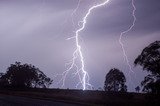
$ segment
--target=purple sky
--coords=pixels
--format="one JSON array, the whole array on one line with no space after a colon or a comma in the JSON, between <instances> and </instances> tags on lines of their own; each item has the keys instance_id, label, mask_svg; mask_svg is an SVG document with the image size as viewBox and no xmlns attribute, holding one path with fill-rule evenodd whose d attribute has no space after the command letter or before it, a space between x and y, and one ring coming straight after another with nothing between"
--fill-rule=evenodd
<instances>
[{"instance_id":1,"label":"purple sky","mask_svg":"<svg viewBox=\"0 0 160 106\"><path fill-rule=\"evenodd\" d=\"M0 68L1 72L5 72L8 66L16 61L20 61L23 63L29 63L34 65L39 68L50 77L53 78L54 75L59 74L66 70L65 64L72 58L72 54L75 49L75 39L65 40L68 38L74 36L74 28L72 25L71 15L74 10L77 6L78 0L0 0ZM143 80L145 73L140 67L134 67L133 63L135 58L141 53L142 49L150 44L156 40L160 40L160 0L135 0L135 4L137 9L136 14L137 20L135 26L132 31L126 34L123 38L123 42L131 65L132 65L134 72L129 75L129 70L127 65L123 58L123 54L120 46L118 41L120 33L128 28L131 24L133 19L132 15L132 11L131 0L110 0L109 4L92 12L88 19L85 30L81 34L81 44L83 48L83 52L85 60L86 69L90 76L90 82L94 87L96 89L104 85L105 76L111 68L117 68L124 72L127 78L127 83L129 91L134 91L135 86L139 85L142 80ZM104 0L81 0L79 8L73 18L74 18L75 28L78 28L78 21L80 21L87 11L88 8L92 6L96 2L100 2ZM73 76L68 74L65 88L74 88L77 83L77 77L71 77ZM60 79L58 78L54 79L52 87L60 87L55 83Z\"/></svg>"}]
</instances>

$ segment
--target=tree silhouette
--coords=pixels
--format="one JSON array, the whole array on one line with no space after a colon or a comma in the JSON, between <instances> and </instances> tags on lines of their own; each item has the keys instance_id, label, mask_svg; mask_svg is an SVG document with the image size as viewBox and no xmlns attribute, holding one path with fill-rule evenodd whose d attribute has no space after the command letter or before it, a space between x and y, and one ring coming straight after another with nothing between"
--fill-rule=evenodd
<instances>
[{"instance_id":1,"label":"tree silhouette","mask_svg":"<svg viewBox=\"0 0 160 106\"><path fill-rule=\"evenodd\" d=\"M1 74L0 82L3 84L5 81L5 85L12 87L21 88L31 87L35 87L44 88L49 87L49 86L52 82L52 80L44 74L44 73L34 66L30 64L22 64L19 62L15 62L15 64L11 64L10 68L9 66L6 73L2 75Z\"/></svg>"},{"instance_id":2,"label":"tree silhouette","mask_svg":"<svg viewBox=\"0 0 160 106\"><path fill-rule=\"evenodd\" d=\"M140 87L138 85L135 89L138 94L140 90Z\"/></svg>"},{"instance_id":3,"label":"tree silhouette","mask_svg":"<svg viewBox=\"0 0 160 106\"><path fill-rule=\"evenodd\" d=\"M107 91L119 91L126 92L127 90L127 86L125 85L126 79L123 73L123 71L122 73L119 69L113 68L113 70L112 68L106 76L105 79L104 90Z\"/></svg>"},{"instance_id":4,"label":"tree silhouette","mask_svg":"<svg viewBox=\"0 0 160 106\"><path fill-rule=\"evenodd\" d=\"M0 73L0 87L3 87L8 85L8 83L5 79L4 77L4 73Z\"/></svg>"},{"instance_id":5,"label":"tree silhouette","mask_svg":"<svg viewBox=\"0 0 160 106\"><path fill-rule=\"evenodd\" d=\"M150 44L150 45L143 49L142 53L135 59L134 63L135 65L139 65L143 67L143 70L145 70L149 72L150 74L145 77L141 84L143 87L143 91L147 92L160 93L160 88L159 90L160 86L160 41L156 41Z\"/></svg>"}]
</instances>

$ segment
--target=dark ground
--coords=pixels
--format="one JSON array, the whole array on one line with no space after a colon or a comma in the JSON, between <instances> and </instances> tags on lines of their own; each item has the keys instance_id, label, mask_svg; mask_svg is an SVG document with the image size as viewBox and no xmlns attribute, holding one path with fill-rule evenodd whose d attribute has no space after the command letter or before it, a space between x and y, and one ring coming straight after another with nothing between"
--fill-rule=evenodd
<instances>
[{"instance_id":1,"label":"dark ground","mask_svg":"<svg viewBox=\"0 0 160 106\"><path fill-rule=\"evenodd\" d=\"M160 106L160 95L147 94L133 93L126 93L120 92L118 93L114 92L94 91L73 90L51 89L25 89L21 90L9 89L8 90L4 89L2 90L0 90L0 106Z\"/></svg>"},{"instance_id":2,"label":"dark ground","mask_svg":"<svg viewBox=\"0 0 160 106\"><path fill-rule=\"evenodd\" d=\"M78 104L72 103L67 103L60 101L62 102L47 100L35 99L31 98L16 96L4 95L0 95L0 106L83 106Z\"/></svg>"}]
</instances>

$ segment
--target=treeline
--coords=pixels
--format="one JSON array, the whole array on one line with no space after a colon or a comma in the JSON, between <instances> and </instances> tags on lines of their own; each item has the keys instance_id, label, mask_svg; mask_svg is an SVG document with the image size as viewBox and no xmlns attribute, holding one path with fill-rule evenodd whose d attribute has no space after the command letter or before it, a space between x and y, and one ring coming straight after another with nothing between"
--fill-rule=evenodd
<instances>
[{"instance_id":1,"label":"treeline","mask_svg":"<svg viewBox=\"0 0 160 106\"><path fill-rule=\"evenodd\" d=\"M14 88L47 88L52 84L53 80L45 75L44 73L34 66L30 64L22 64L19 62L15 62L15 63L10 65L7 69L6 73L0 73L0 88L9 88L7 87ZM135 59L134 64L135 66L139 65L142 66L143 70L148 72L148 74L141 83L141 86L138 86L134 89L138 92L140 91L140 87L141 87L143 92L151 93L160 94L160 41L155 41L148 46L144 48L139 56ZM123 92L127 92L127 88L125 74L124 76L123 72L116 68L112 68L107 74L105 78L104 89L106 91Z\"/></svg>"}]
</instances>

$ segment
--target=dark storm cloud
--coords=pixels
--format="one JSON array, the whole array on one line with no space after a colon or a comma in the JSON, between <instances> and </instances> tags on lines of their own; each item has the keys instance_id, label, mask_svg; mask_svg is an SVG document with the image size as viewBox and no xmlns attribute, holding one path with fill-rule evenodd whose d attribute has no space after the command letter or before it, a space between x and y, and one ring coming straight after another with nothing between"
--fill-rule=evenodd
<instances>
[{"instance_id":1,"label":"dark storm cloud","mask_svg":"<svg viewBox=\"0 0 160 106\"><path fill-rule=\"evenodd\" d=\"M139 1L136 1L137 9L136 13L137 19L137 24L135 30L139 31L143 31L147 33L158 31L159 31L160 25L160 13L159 11L160 7L159 3L160 5L160 1L156 0L143 0Z\"/></svg>"},{"instance_id":2,"label":"dark storm cloud","mask_svg":"<svg viewBox=\"0 0 160 106\"><path fill-rule=\"evenodd\" d=\"M38 67L48 75L52 78L56 73L62 73L66 69L65 64L67 62L72 58L72 54L75 48L75 43L74 39L68 40L65 39L69 37L74 36L74 28L72 24L71 17L72 12L77 7L78 0L0 0L0 68L1 72L5 72L6 68L12 63L16 61L20 61L24 63L29 63L33 64ZM81 34L84 57L85 57L86 68L91 78L90 82L97 88L103 86L105 76L108 71L112 68L116 67L123 71L129 80L128 67L123 59L123 54L118 41L119 36L120 32L126 30L131 24L133 19L132 14L131 0L111 0L108 5L99 8L93 12L89 17L87 21L86 28ZM137 21L135 26L132 31L125 35L123 39L124 46L126 50L130 62L132 66L134 60L145 46L154 41L160 39L160 11L159 13L160 5L160 0L135 0L136 7L137 9L136 13ZM82 0L78 10L74 17L74 22L77 29L78 27L78 21L82 19L88 8L96 2L100 2L102 0ZM144 76L140 68L133 68L137 77L137 79L131 78L136 85L138 85ZM76 83L77 79L72 77L68 76L69 78L66 82L66 87L73 88ZM129 84L129 90L134 90L134 87ZM58 87L55 83L58 79L55 80L53 87ZM132 73L131 76L135 76Z\"/></svg>"},{"instance_id":3,"label":"dark storm cloud","mask_svg":"<svg viewBox=\"0 0 160 106\"><path fill-rule=\"evenodd\" d=\"M113 0L113 4L111 1L110 4L110 5L96 10L89 19L87 27L85 31L83 32L89 33L91 32L91 34L89 34L89 36L93 36L92 33L98 34L99 34L100 37L100 34L106 35L107 32L108 37L110 33L118 34L119 33L127 29L132 23L133 19L132 14L132 10L133 8L130 2L131 1L121 1ZM135 1L136 6L137 10L135 14L136 14L137 19L136 23L136 27L134 27L134 30L140 32L144 32L148 33L152 32L159 31L160 25L160 11L159 13L160 5L160 1L156 0L152 1L153 0L146 0L148 1L142 0L140 1Z\"/></svg>"}]
</instances>

